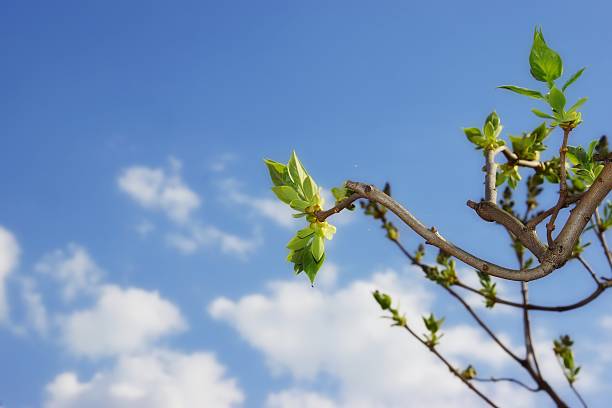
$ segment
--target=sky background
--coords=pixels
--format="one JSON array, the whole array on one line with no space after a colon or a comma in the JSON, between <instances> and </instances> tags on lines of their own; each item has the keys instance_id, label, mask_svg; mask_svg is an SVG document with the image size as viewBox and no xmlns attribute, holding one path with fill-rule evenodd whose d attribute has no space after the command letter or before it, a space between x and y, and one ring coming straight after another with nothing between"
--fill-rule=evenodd
<instances>
[{"instance_id":1,"label":"sky background","mask_svg":"<svg viewBox=\"0 0 612 408\"><path fill-rule=\"evenodd\" d=\"M358 212L331 219L339 231L327 247L328 259L314 288L285 261L287 240L303 224L273 198L263 157L285 162L294 148L317 182L328 189L350 178L378 184L392 181L393 195L426 224L435 226L451 241L488 259L514 267L504 230L481 221L464 203L482 198L482 156L465 141L461 127L481 126L488 112L498 111L506 136L535 128L541 122L528 111L539 103L495 88L499 85L539 86L530 76L527 61L534 26L542 25L548 44L562 55L567 75L587 65L584 75L568 92L571 100L587 95L582 124L570 142L583 145L609 131L612 58L609 2L513 2L511 6L489 2L243 1L221 2L105 1L4 1L0 11L0 407L322 407L477 406L481 403L406 333L388 328L369 293L377 287L396 297L419 333L423 330L419 316L432 311L447 317L441 349L459 367L473 363L483 376L513 374L516 370L443 292L410 266L375 223ZM583 367L577 386L593 407L607 406L612 372L612 317L609 298L604 296L586 308L561 315L534 314L535 336L546 372L573 407L578 404L564 384L550 351L552 338L569 332L576 340L576 358ZM556 304L575 301L593 290L587 274L572 262L565 269L530 285L535 303ZM480 300L468 298L513 347L521 348L520 319L502 307L484 311ZM548 401L504 384L482 388L504 406L548 406ZM609 273L592 235L587 258L601 274ZM500 292L515 300L520 293L516 283L501 282ZM411 249L421 242L413 233L401 227L401 240ZM558 131L549 138L549 146L559 146ZM541 199L545 207L554 204L554 194ZM474 281L474 273L462 266L461 274Z\"/></svg>"}]
</instances>

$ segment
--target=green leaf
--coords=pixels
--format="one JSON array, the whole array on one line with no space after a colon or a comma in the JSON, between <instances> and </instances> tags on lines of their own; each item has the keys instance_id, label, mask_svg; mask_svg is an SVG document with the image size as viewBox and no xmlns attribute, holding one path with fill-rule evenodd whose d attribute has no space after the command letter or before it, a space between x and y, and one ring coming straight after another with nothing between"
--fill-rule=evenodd
<instances>
[{"instance_id":1,"label":"green leaf","mask_svg":"<svg viewBox=\"0 0 612 408\"><path fill-rule=\"evenodd\" d=\"M307 228L297 231L297 236L301 238L306 238L310 236L315 232L312 228L308 227Z\"/></svg>"},{"instance_id":2,"label":"green leaf","mask_svg":"<svg viewBox=\"0 0 612 408\"><path fill-rule=\"evenodd\" d=\"M305 211L307 207L308 207L312 204L311 203L300 199L295 199L297 200L293 200L289 203L291 208L301 211Z\"/></svg>"},{"instance_id":3,"label":"green leaf","mask_svg":"<svg viewBox=\"0 0 612 408\"><path fill-rule=\"evenodd\" d=\"M378 290L377 290L373 292L373 296L381 308L383 310L387 310L391 307L392 303L392 299L388 294L379 292Z\"/></svg>"},{"instance_id":4,"label":"green leaf","mask_svg":"<svg viewBox=\"0 0 612 408\"><path fill-rule=\"evenodd\" d=\"M317 262L321 259L324 253L324 239L321 235L316 235L313 240L311 251L314 258Z\"/></svg>"},{"instance_id":5,"label":"green leaf","mask_svg":"<svg viewBox=\"0 0 612 408\"><path fill-rule=\"evenodd\" d=\"M280 186L285 184L284 182L283 175L285 171L286 167L284 164L267 159L263 159L267 167L272 181L275 186Z\"/></svg>"},{"instance_id":6,"label":"green leaf","mask_svg":"<svg viewBox=\"0 0 612 408\"><path fill-rule=\"evenodd\" d=\"M289 249L294 250L298 250L303 248L308 244L310 240L309 237L304 238L300 238L297 234L287 243L286 247Z\"/></svg>"},{"instance_id":7,"label":"green leaf","mask_svg":"<svg viewBox=\"0 0 612 408\"><path fill-rule=\"evenodd\" d=\"M589 98L584 97L582 98L581 98L573 105L569 108L568 113L570 112L574 112L575 111L585 103L588 99Z\"/></svg>"},{"instance_id":8,"label":"green leaf","mask_svg":"<svg viewBox=\"0 0 612 408\"><path fill-rule=\"evenodd\" d=\"M542 100L545 98L544 97L540 92L533 90L521 87L510 85L504 85L497 87L499 88L509 90L516 93L536 99Z\"/></svg>"},{"instance_id":9,"label":"green leaf","mask_svg":"<svg viewBox=\"0 0 612 408\"><path fill-rule=\"evenodd\" d=\"M303 188L305 196L308 201L312 202L315 196L318 191L318 188L312 177L308 175L305 179L303 184Z\"/></svg>"},{"instance_id":10,"label":"green leaf","mask_svg":"<svg viewBox=\"0 0 612 408\"><path fill-rule=\"evenodd\" d=\"M562 91L564 91L580 77L586 68L587 67L584 67L578 71L570 77L566 83L562 86Z\"/></svg>"},{"instance_id":11,"label":"green leaf","mask_svg":"<svg viewBox=\"0 0 612 408\"><path fill-rule=\"evenodd\" d=\"M313 256L310 254L306 254L305 258L307 258L310 260L304 264L304 270L310 280L311 284L314 284L314 281L319 270L323 264L325 259L325 253L318 262L315 262Z\"/></svg>"},{"instance_id":12,"label":"green leaf","mask_svg":"<svg viewBox=\"0 0 612 408\"><path fill-rule=\"evenodd\" d=\"M548 95L548 101L553 111L560 114L564 112L565 105L566 103L566 99L562 91L557 88L553 86Z\"/></svg>"},{"instance_id":13,"label":"green leaf","mask_svg":"<svg viewBox=\"0 0 612 408\"><path fill-rule=\"evenodd\" d=\"M483 129L485 137L488 139L493 139L495 138L495 134L493 124L490 122L486 122L486 123Z\"/></svg>"},{"instance_id":14,"label":"green leaf","mask_svg":"<svg viewBox=\"0 0 612 408\"><path fill-rule=\"evenodd\" d=\"M547 119L551 119L555 120L556 119L552 116L540 111L539 110L534 108L532 111L536 116Z\"/></svg>"},{"instance_id":15,"label":"green leaf","mask_svg":"<svg viewBox=\"0 0 612 408\"><path fill-rule=\"evenodd\" d=\"M276 186L271 188L272 190L280 200L288 204L295 200L299 200L300 198L298 194L295 189L289 186Z\"/></svg>"},{"instance_id":16,"label":"green leaf","mask_svg":"<svg viewBox=\"0 0 612 408\"><path fill-rule=\"evenodd\" d=\"M304 181L308 175L306 171L299 160L294 150L288 163L288 169L292 179L297 186L302 187Z\"/></svg>"},{"instance_id":17,"label":"green leaf","mask_svg":"<svg viewBox=\"0 0 612 408\"><path fill-rule=\"evenodd\" d=\"M546 82L550 84L561 76L563 71L563 66L561 58L555 51L548 47L544 39L541 29L536 28L534 32L533 44L531 50L529 58L530 66L530 72L535 79L542 82Z\"/></svg>"},{"instance_id":18,"label":"green leaf","mask_svg":"<svg viewBox=\"0 0 612 408\"><path fill-rule=\"evenodd\" d=\"M494 111L487 116L487 117L485 121L485 124L490 122L494 129L496 129L498 128L500 124L500 120L498 114Z\"/></svg>"}]
</instances>

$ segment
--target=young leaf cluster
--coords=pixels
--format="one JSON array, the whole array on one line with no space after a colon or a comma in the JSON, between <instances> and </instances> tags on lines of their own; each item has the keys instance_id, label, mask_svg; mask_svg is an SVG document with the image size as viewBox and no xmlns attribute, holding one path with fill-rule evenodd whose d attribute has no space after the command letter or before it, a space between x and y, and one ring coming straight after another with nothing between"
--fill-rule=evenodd
<instances>
[{"instance_id":1,"label":"young leaf cluster","mask_svg":"<svg viewBox=\"0 0 612 408\"><path fill-rule=\"evenodd\" d=\"M440 250L436 259L436 261L441 268L434 266L424 266L425 274L427 278L447 288L457 283L458 279L456 272L456 265L454 260L444 251Z\"/></svg>"},{"instance_id":2,"label":"young leaf cluster","mask_svg":"<svg viewBox=\"0 0 612 408\"><path fill-rule=\"evenodd\" d=\"M575 365L573 350L572 351L573 341L569 335L562 335L558 339L553 341L553 350L560 363L566 378L570 384L573 384L576 380L581 367Z\"/></svg>"},{"instance_id":3,"label":"young leaf cluster","mask_svg":"<svg viewBox=\"0 0 612 408\"><path fill-rule=\"evenodd\" d=\"M485 298L485 306L488 308L493 308L495 304L495 299L497 296L496 287L496 283L492 282L490 275L483 272L477 271L481 287L479 291Z\"/></svg>"},{"instance_id":4,"label":"young leaf cluster","mask_svg":"<svg viewBox=\"0 0 612 408\"><path fill-rule=\"evenodd\" d=\"M546 150L546 146L542 143L549 135L552 129L548 128L545 122L539 125L539 126L529 133L524 133L520 136L514 136L510 135L509 138L511 142L513 152L517 155L519 159L530 160L539 160L540 156L540 152Z\"/></svg>"},{"instance_id":5,"label":"young leaf cluster","mask_svg":"<svg viewBox=\"0 0 612 408\"><path fill-rule=\"evenodd\" d=\"M580 69L567 80L559 90L555 82L563 73L563 63L561 57L547 45L541 30L536 28L529 58L531 76L538 81L546 83L548 89L546 93L513 85L505 85L498 87L547 103L551 110L551 114L535 109L531 111L538 117L552 120L551 126L558 126L571 130L582 122L581 113L577 111L587 100L587 98L581 98L566 110L567 99L566 101L565 90L581 76L585 68Z\"/></svg>"},{"instance_id":6,"label":"young leaf cluster","mask_svg":"<svg viewBox=\"0 0 612 408\"><path fill-rule=\"evenodd\" d=\"M443 335L439 333L441 327L444 322L444 318L436 319L433 313L430 313L430 315L426 317L422 317L425 326L429 333L424 334L426 343L430 348L434 347L438 344L440 339Z\"/></svg>"},{"instance_id":7,"label":"young leaf cluster","mask_svg":"<svg viewBox=\"0 0 612 408\"><path fill-rule=\"evenodd\" d=\"M571 180L575 183L578 182L584 184L585 187L590 187L601 172L604 165L593 160L594 152L598 142L597 140L591 142L587 150L580 146L575 147L573 146L568 146L567 157L573 166L571 170L577 180Z\"/></svg>"},{"instance_id":8,"label":"young leaf cluster","mask_svg":"<svg viewBox=\"0 0 612 408\"><path fill-rule=\"evenodd\" d=\"M466 380L470 380L474 379L477 375L477 372L475 368L470 364L460 373L461 377Z\"/></svg>"},{"instance_id":9,"label":"young leaf cluster","mask_svg":"<svg viewBox=\"0 0 612 408\"><path fill-rule=\"evenodd\" d=\"M484 123L482 130L476 127L464 128L463 130L468 140L474 144L477 150L482 149L488 150L492 149L493 150L506 144L499 136L503 128L500 122L500 118L495 111L488 115Z\"/></svg>"},{"instance_id":10,"label":"young leaf cluster","mask_svg":"<svg viewBox=\"0 0 612 408\"><path fill-rule=\"evenodd\" d=\"M272 190L280 200L298 212L292 216L296 218L305 217L308 223L307 227L298 231L287 245L289 252L287 260L293 263L295 274L305 272L312 284L325 259L325 250L324 239L331 240L336 230L334 226L326 222L319 222L314 213L321 210L324 203L320 189L299 160L295 152L293 152L287 165L267 159L264 160L267 167L273 184Z\"/></svg>"},{"instance_id":11,"label":"young leaf cluster","mask_svg":"<svg viewBox=\"0 0 612 408\"><path fill-rule=\"evenodd\" d=\"M379 305L383 311L390 311L391 315L390 319L394 322L392 326L406 326L407 322L405 315L401 314L397 308L392 308L392 298L388 294L375 290L372 294L374 298Z\"/></svg>"}]
</instances>

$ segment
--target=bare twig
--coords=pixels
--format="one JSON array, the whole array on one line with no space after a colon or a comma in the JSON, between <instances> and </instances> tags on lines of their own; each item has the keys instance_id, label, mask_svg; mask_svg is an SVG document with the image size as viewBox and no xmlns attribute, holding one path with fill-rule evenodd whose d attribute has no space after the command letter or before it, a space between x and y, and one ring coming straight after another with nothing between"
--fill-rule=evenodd
<instances>
[{"instance_id":1,"label":"bare twig","mask_svg":"<svg viewBox=\"0 0 612 408\"><path fill-rule=\"evenodd\" d=\"M598 208L596 208L594 213L595 219L595 227L594 231L603 249L610 267L612 270L612 253L609 248L606 239L604 231L602 227L602 221L599 212Z\"/></svg>"},{"instance_id":2,"label":"bare twig","mask_svg":"<svg viewBox=\"0 0 612 408\"><path fill-rule=\"evenodd\" d=\"M592 278L599 287L600 283L600 282L596 275L591 267L581 255L579 255L576 257L578 260L584 267L589 273Z\"/></svg>"},{"instance_id":3,"label":"bare twig","mask_svg":"<svg viewBox=\"0 0 612 408\"><path fill-rule=\"evenodd\" d=\"M527 303L526 305L519 303L496 297L492 298L496 303L517 308L525 308L529 310L549 312L564 312L580 308L588 304L599 297L604 291L612 286L612 280L609 281L601 282L593 292L584 298L571 304L556 306L547 306ZM487 297L476 289L471 287L460 281L455 284L456 285L480 296L484 298Z\"/></svg>"},{"instance_id":4,"label":"bare twig","mask_svg":"<svg viewBox=\"0 0 612 408\"><path fill-rule=\"evenodd\" d=\"M472 379L473 381L484 382L511 382L520 386L528 390L528 391L535 392L541 391L541 388L537 387L531 387L516 379L512 378L497 378L493 377L489 378L480 378L476 377Z\"/></svg>"},{"instance_id":5,"label":"bare twig","mask_svg":"<svg viewBox=\"0 0 612 408\"><path fill-rule=\"evenodd\" d=\"M538 375L541 377L541 373L533 345L533 342L531 332L531 326L529 313L529 309L523 307L523 316L524 338L525 345L526 351L526 360L533 364ZM528 282L521 282L521 286L522 302L523 306L528 305Z\"/></svg>"},{"instance_id":6,"label":"bare twig","mask_svg":"<svg viewBox=\"0 0 612 408\"><path fill-rule=\"evenodd\" d=\"M560 150L559 162L560 168L560 187L558 200L550 219L546 226L548 246L552 248L554 244L552 233L555 228L555 222L559 212L565 202L567 195L566 168L566 158L568 137L572 129L568 127L564 128L563 141Z\"/></svg>"},{"instance_id":7,"label":"bare twig","mask_svg":"<svg viewBox=\"0 0 612 408\"><path fill-rule=\"evenodd\" d=\"M538 260L541 260L548 248L539 239L537 233L534 229L527 228L523 222L511 214L498 207L496 204L485 201L478 203L468 200L467 205L474 210L484 221L495 222L503 226L511 233L528 249L535 255Z\"/></svg>"},{"instance_id":8,"label":"bare twig","mask_svg":"<svg viewBox=\"0 0 612 408\"><path fill-rule=\"evenodd\" d=\"M585 401L575 387L573 383L570 382L569 385L572 390L575 394L581 403L584 408L588 408L588 407Z\"/></svg>"},{"instance_id":9,"label":"bare twig","mask_svg":"<svg viewBox=\"0 0 612 408\"><path fill-rule=\"evenodd\" d=\"M486 149L485 152L485 201L494 204L497 202L496 176L497 172L497 164L495 161L495 157L498 151L499 150L493 149Z\"/></svg>"},{"instance_id":10,"label":"bare twig","mask_svg":"<svg viewBox=\"0 0 612 408\"><path fill-rule=\"evenodd\" d=\"M519 157L506 146L503 146L503 148L501 151L507 159L508 163L517 165L523 167L531 168L537 170L544 170L544 165L541 161L533 160L529 160L519 159Z\"/></svg>"},{"instance_id":11,"label":"bare twig","mask_svg":"<svg viewBox=\"0 0 612 408\"><path fill-rule=\"evenodd\" d=\"M499 407L493 402L466 379L459 373L457 369L452 366L438 351L435 347L431 347L406 324L402 326L407 330L410 334L422 344L428 348L435 356L445 364L447 368L469 388L488 404L489 406L494 407Z\"/></svg>"},{"instance_id":12,"label":"bare twig","mask_svg":"<svg viewBox=\"0 0 612 408\"><path fill-rule=\"evenodd\" d=\"M353 194L335 205L335 206L327 210L323 211L318 211L314 213L314 215L318 221L322 222L326 220L330 216L338 213L344 209L348 207L355 201L363 197L362 195L355 193Z\"/></svg>"},{"instance_id":13,"label":"bare twig","mask_svg":"<svg viewBox=\"0 0 612 408\"><path fill-rule=\"evenodd\" d=\"M533 229L540 223L553 213L556 207L556 206L545 211L541 212L536 215L530 220L525 224L528 228ZM574 203L580 200L585 193L581 193L567 198L561 208L565 208Z\"/></svg>"}]
</instances>

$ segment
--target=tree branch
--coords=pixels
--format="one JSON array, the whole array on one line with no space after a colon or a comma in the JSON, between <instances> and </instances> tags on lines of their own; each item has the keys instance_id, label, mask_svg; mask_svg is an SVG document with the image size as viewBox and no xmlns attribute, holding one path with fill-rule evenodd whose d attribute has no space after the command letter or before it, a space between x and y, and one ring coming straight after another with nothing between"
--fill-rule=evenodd
<instances>
[{"instance_id":1,"label":"tree branch","mask_svg":"<svg viewBox=\"0 0 612 408\"><path fill-rule=\"evenodd\" d=\"M590 294L584 298L572 304L559 306L547 306L527 303L527 304L518 303L500 298L492 298L496 303L522 309L525 308L529 310L551 312L563 312L576 309L586 305L600 296L604 291L612 286L612 280L608 281L600 282L596 289ZM477 290L459 281L456 285L480 296L484 298L487 297Z\"/></svg>"},{"instance_id":2,"label":"tree branch","mask_svg":"<svg viewBox=\"0 0 612 408\"><path fill-rule=\"evenodd\" d=\"M327 210L323 211L318 211L314 213L314 215L318 221L322 222L326 220L330 216L338 213L344 209L348 207L355 201L363 197L362 195L355 193L353 194L335 205L335 206Z\"/></svg>"},{"instance_id":3,"label":"tree branch","mask_svg":"<svg viewBox=\"0 0 612 408\"><path fill-rule=\"evenodd\" d=\"M535 170L543 170L544 166L543 162L535 160L527 160L521 159L513 152L506 146L503 147L501 151L507 159L508 163L517 165L523 167L531 168Z\"/></svg>"},{"instance_id":4,"label":"tree branch","mask_svg":"<svg viewBox=\"0 0 612 408\"><path fill-rule=\"evenodd\" d=\"M528 228L533 229L540 223L553 213L556 207L556 206L544 211L537 214L530 220L525 224ZM565 208L574 203L578 201L583 197L584 193L581 193L567 198L561 208Z\"/></svg>"},{"instance_id":5,"label":"tree branch","mask_svg":"<svg viewBox=\"0 0 612 408\"><path fill-rule=\"evenodd\" d=\"M536 231L527 227L524 223L511 214L498 207L496 204L485 201L477 203L468 199L467 205L474 210L484 221L495 222L505 227L511 233L528 249L535 255L538 260L541 260L548 248L539 239Z\"/></svg>"},{"instance_id":6,"label":"tree branch","mask_svg":"<svg viewBox=\"0 0 612 408\"><path fill-rule=\"evenodd\" d=\"M567 196L566 169L566 158L568 137L572 129L568 127L563 129L564 132L563 137L563 141L560 150L559 162L560 166L560 184L559 197L557 203L554 208L550 219L546 226L548 246L552 248L554 244L552 233L555 228L555 222L559 212L563 205Z\"/></svg>"},{"instance_id":7,"label":"tree branch","mask_svg":"<svg viewBox=\"0 0 612 408\"><path fill-rule=\"evenodd\" d=\"M528 391L535 392L541 391L541 388L531 387L528 386L522 382L516 379L512 378L496 378L492 377L487 379L488 378L480 378L476 377L472 379L473 381L484 382L511 382L516 384L528 390Z\"/></svg>"},{"instance_id":8,"label":"tree branch","mask_svg":"<svg viewBox=\"0 0 612 408\"><path fill-rule=\"evenodd\" d=\"M394 213L408 226L419 235L425 239L427 243L435 246L478 270L503 279L522 281L529 281L542 278L561 266L568 260L579 237L598 204L602 201L612 188L612 163L607 163L596 180L577 205L554 243L554 251L549 249L544 255L538 266L531 269L521 270L506 268L479 258L453 244L442 237L434 227L428 228L424 225L395 200L372 185L350 181L346 181L346 187L363 197L382 205Z\"/></svg>"},{"instance_id":9,"label":"tree branch","mask_svg":"<svg viewBox=\"0 0 612 408\"><path fill-rule=\"evenodd\" d=\"M485 149L485 201L491 203L495 205L497 201L496 177L497 173L497 164L495 161L495 157L499 150L493 149Z\"/></svg>"}]
</instances>

